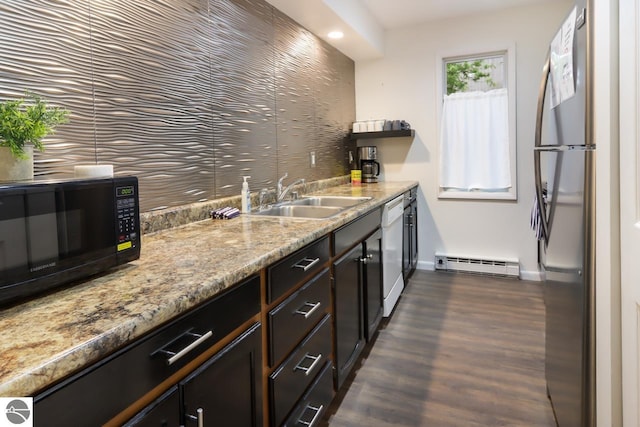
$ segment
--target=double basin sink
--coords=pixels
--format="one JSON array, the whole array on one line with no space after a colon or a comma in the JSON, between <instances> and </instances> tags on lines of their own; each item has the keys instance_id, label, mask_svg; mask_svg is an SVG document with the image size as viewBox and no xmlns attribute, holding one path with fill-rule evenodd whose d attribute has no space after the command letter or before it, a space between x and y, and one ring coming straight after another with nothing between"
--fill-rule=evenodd
<instances>
[{"instance_id":1,"label":"double basin sink","mask_svg":"<svg viewBox=\"0 0 640 427\"><path fill-rule=\"evenodd\" d=\"M267 209L256 212L255 215L289 217L311 218L320 219L329 218L361 203L368 201L372 197L334 196L308 196L291 201L279 203Z\"/></svg>"}]
</instances>

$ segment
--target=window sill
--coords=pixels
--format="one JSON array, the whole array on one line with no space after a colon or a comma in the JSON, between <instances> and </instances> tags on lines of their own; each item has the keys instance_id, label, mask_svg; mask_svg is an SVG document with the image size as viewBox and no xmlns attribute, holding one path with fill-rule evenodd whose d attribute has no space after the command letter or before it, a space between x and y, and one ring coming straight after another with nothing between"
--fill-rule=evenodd
<instances>
[{"instance_id":1,"label":"window sill","mask_svg":"<svg viewBox=\"0 0 640 427\"><path fill-rule=\"evenodd\" d=\"M451 199L474 200L484 200L507 201L517 201L517 196L514 190L502 192L488 192L480 191L470 192L450 190L444 190L440 189L438 195L438 199Z\"/></svg>"}]
</instances>

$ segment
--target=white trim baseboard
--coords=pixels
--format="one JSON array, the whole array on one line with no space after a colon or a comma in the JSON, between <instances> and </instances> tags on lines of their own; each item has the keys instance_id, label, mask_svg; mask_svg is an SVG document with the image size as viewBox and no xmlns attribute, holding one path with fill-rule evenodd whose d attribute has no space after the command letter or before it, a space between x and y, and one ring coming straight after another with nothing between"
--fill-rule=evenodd
<instances>
[{"instance_id":1,"label":"white trim baseboard","mask_svg":"<svg viewBox=\"0 0 640 427\"><path fill-rule=\"evenodd\" d=\"M520 273L520 280L538 281L542 281L542 275L540 271L527 271L521 270Z\"/></svg>"},{"instance_id":2,"label":"white trim baseboard","mask_svg":"<svg viewBox=\"0 0 640 427\"><path fill-rule=\"evenodd\" d=\"M417 264L416 269L420 270L435 271L435 263L432 261L424 261L418 260Z\"/></svg>"}]
</instances>

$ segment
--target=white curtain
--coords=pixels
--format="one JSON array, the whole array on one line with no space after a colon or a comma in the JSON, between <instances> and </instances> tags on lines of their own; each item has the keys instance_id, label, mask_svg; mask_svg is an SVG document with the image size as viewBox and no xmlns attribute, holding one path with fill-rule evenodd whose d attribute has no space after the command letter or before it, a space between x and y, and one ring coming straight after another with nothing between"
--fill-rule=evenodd
<instances>
[{"instance_id":1,"label":"white curtain","mask_svg":"<svg viewBox=\"0 0 640 427\"><path fill-rule=\"evenodd\" d=\"M509 142L508 95L507 88L482 92L455 93L445 96L442 116L440 146L440 187L464 190L503 190L511 187Z\"/></svg>"}]
</instances>

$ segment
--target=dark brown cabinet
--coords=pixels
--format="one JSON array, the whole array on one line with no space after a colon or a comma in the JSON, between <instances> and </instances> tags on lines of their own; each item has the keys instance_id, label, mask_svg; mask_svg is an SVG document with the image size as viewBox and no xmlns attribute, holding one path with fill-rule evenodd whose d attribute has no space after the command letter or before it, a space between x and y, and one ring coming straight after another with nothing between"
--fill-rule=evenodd
<instances>
[{"instance_id":1,"label":"dark brown cabinet","mask_svg":"<svg viewBox=\"0 0 640 427\"><path fill-rule=\"evenodd\" d=\"M297 286L305 280L319 272L329 259L329 239L328 236L316 241L288 256L267 268L267 302L271 303Z\"/></svg>"},{"instance_id":2,"label":"dark brown cabinet","mask_svg":"<svg viewBox=\"0 0 640 427\"><path fill-rule=\"evenodd\" d=\"M403 222L404 229L403 240L403 277L406 282L416 269L418 256L418 215L416 194L417 186L405 194L405 204Z\"/></svg>"},{"instance_id":3,"label":"dark brown cabinet","mask_svg":"<svg viewBox=\"0 0 640 427\"><path fill-rule=\"evenodd\" d=\"M314 396L313 401L320 401L319 406L312 406L317 420L321 418L333 396L333 387L324 387L325 382L318 383L319 377L328 371L331 379L332 364L331 305L331 280L328 262L330 258L329 243L329 236L325 236L286 257L267 268L267 286L266 303L267 307L268 341L267 345L269 356L266 380L268 384L269 426L300 425L293 414L300 409L307 396ZM304 413L300 419L306 419ZM303 408L302 412L309 414Z\"/></svg>"},{"instance_id":4,"label":"dark brown cabinet","mask_svg":"<svg viewBox=\"0 0 640 427\"><path fill-rule=\"evenodd\" d=\"M332 363L327 363L319 374L310 388L300 400L299 404L294 409L289 417L283 425L285 427L315 427L321 419L334 396L332 374Z\"/></svg>"},{"instance_id":5,"label":"dark brown cabinet","mask_svg":"<svg viewBox=\"0 0 640 427\"><path fill-rule=\"evenodd\" d=\"M193 372L180 383L182 398L183 426L221 425L227 427L255 427L262 426L261 325L257 323Z\"/></svg>"},{"instance_id":6,"label":"dark brown cabinet","mask_svg":"<svg viewBox=\"0 0 640 427\"><path fill-rule=\"evenodd\" d=\"M371 341L378 328L383 315L382 294L382 251L381 232L379 228L365 240L359 243L342 257L334 262L335 326L337 384L339 389L361 353L366 341Z\"/></svg>"},{"instance_id":7,"label":"dark brown cabinet","mask_svg":"<svg viewBox=\"0 0 640 427\"><path fill-rule=\"evenodd\" d=\"M125 427L161 427L222 425L232 427L255 427L262 426L261 338L261 325L256 323L190 374L176 386L173 387L127 423Z\"/></svg>"},{"instance_id":8,"label":"dark brown cabinet","mask_svg":"<svg viewBox=\"0 0 640 427\"><path fill-rule=\"evenodd\" d=\"M270 365L274 366L284 358L323 317L330 307L330 277L328 268L325 268L322 272L307 282L293 294L268 313Z\"/></svg>"},{"instance_id":9,"label":"dark brown cabinet","mask_svg":"<svg viewBox=\"0 0 640 427\"><path fill-rule=\"evenodd\" d=\"M382 317L382 248L380 227L381 219L381 209L376 209L349 223L334 232L334 251L337 258L333 263L334 315L336 382L338 390L352 369L365 346L365 342L374 336ZM350 248L342 256L341 254L346 248Z\"/></svg>"},{"instance_id":10,"label":"dark brown cabinet","mask_svg":"<svg viewBox=\"0 0 640 427\"><path fill-rule=\"evenodd\" d=\"M151 404L123 426L126 427L171 427L180 425L180 412L179 414L180 402L178 387L174 386L157 399Z\"/></svg>"},{"instance_id":11,"label":"dark brown cabinet","mask_svg":"<svg viewBox=\"0 0 640 427\"><path fill-rule=\"evenodd\" d=\"M120 350L34 397L34 410L40 420L46 420L47 425L95 426L104 424L132 406L140 399L145 399L169 378L180 374L194 359L232 333L251 318L260 312L260 280L257 275L226 291L180 317L168 323ZM245 376L234 378L222 376L226 409L233 407L228 399L239 398L235 407L242 407L243 414L247 412L248 402L256 401L256 410L261 413L261 347L260 324L256 323L217 353L205 365L220 366L230 360L241 359L244 363L234 368ZM167 391L130 420L142 426L163 425L164 420L171 426L176 418L184 421L184 413L180 403L175 404L176 395L169 390L178 386L178 394L183 393L176 381L172 384L166 384ZM213 393L221 383L216 379L207 386ZM259 374L256 378L245 374L251 369ZM248 390L255 392L256 396L248 401ZM236 396L228 390L240 390ZM193 367L199 374L204 368ZM237 384L233 389L228 385Z\"/></svg>"},{"instance_id":12,"label":"dark brown cabinet","mask_svg":"<svg viewBox=\"0 0 640 427\"><path fill-rule=\"evenodd\" d=\"M363 244L363 283L365 307L364 309L365 319L365 335L367 342L371 341L378 328L383 315L382 266L382 232L378 229L375 233L365 240Z\"/></svg>"},{"instance_id":13,"label":"dark brown cabinet","mask_svg":"<svg viewBox=\"0 0 640 427\"><path fill-rule=\"evenodd\" d=\"M335 351L336 375L338 388L340 388L353 367L365 344L363 307L362 298L363 293L361 275L362 277L362 268L363 248L362 244L358 244L334 263L334 281Z\"/></svg>"},{"instance_id":14,"label":"dark brown cabinet","mask_svg":"<svg viewBox=\"0 0 640 427\"><path fill-rule=\"evenodd\" d=\"M208 426L242 427L279 426L314 426L322 419L336 392L342 386L368 343L373 341L383 316L383 262L381 222L382 209L374 209L266 267L260 272L160 326L88 367L35 396L35 411L47 424L89 426L108 424L143 427ZM413 196L405 206L404 273L408 274L415 269L417 254L417 205Z\"/></svg>"},{"instance_id":15,"label":"dark brown cabinet","mask_svg":"<svg viewBox=\"0 0 640 427\"><path fill-rule=\"evenodd\" d=\"M280 427L286 417L321 370L331 359L331 317L328 313L323 319L305 339L300 345L269 377L269 386L272 399L272 425Z\"/></svg>"}]
</instances>

